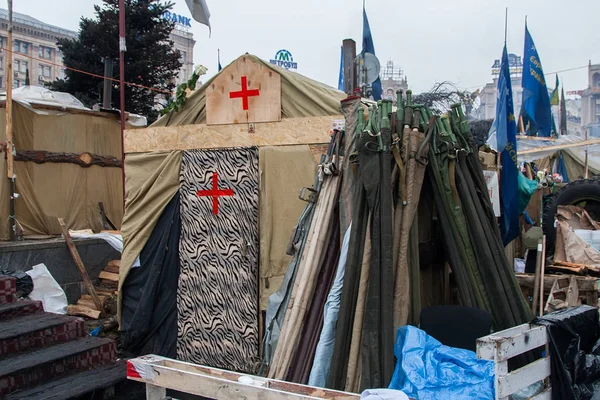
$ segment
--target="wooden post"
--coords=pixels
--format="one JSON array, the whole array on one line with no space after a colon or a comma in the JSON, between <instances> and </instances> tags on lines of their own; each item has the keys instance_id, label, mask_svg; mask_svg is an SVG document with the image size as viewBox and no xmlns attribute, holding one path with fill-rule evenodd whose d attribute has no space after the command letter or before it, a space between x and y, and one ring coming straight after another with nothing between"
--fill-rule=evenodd
<instances>
[{"instance_id":1,"label":"wooden post","mask_svg":"<svg viewBox=\"0 0 600 400\"><path fill-rule=\"evenodd\" d=\"M540 287L539 312L540 317L544 315L544 283L545 268L546 246L546 237L547 236L543 235L542 240L542 256L540 274L541 277L540 282L541 282Z\"/></svg>"},{"instance_id":2,"label":"wooden post","mask_svg":"<svg viewBox=\"0 0 600 400\"><path fill-rule=\"evenodd\" d=\"M588 151L588 146L586 146L585 149L584 171L584 178L587 179L588 179L589 175L589 170ZM585 139L587 142L588 138L588 134L589 128L588 126L585 130Z\"/></svg>"},{"instance_id":3,"label":"wooden post","mask_svg":"<svg viewBox=\"0 0 600 400\"><path fill-rule=\"evenodd\" d=\"M534 279L534 285L532 297L532 310L535 316L536 311L538 307L538 300L543 303L543 294L544 290L543 286L543 282L541 279L542 251L543 246L541 238L538 242L536 258L536 265ZM542 299L540 299L540 293L542 293ZM542 288L540 291L540 284Z\"/></svg>"},{"instance_id":4,"label":"wooden post","mask_svg":"<svg viewBox=\"0 0 600 400\"><path fill-rule=\"evenodd\" d=\"M166 388L158 386L153 385L149 383L146 383L146 399L149 400L162 400L166 399Z\"/></svg>"},{"instance_id":5,"label":"wooden post","mask_svg":"<svg viewBox=\"0 0 600 400\"><path fill-rule=\"evenodd\" d=\"M15 240L16 228L14 210L14 193L15 189L14 184L13 145L12 114L12 97L13 75L13 37L12 14L12 0L8 0L8 36L7 45L8 49L7 53L8 57L6 86L6 120L7 162L7 177L9 180L10 221L9 228L11 240Z\"/></svg>"},{"instance_id":6,"label":"wooden post","mask_svg":"<svg viewBox=\"0 0 600 400\"><path fill-rule=\"evenodd\" d=\"M356 44L354 40L350 39L343 40L344 60L344 90L347 95L352 96L357 85L357 76L355 64L356 54Z\"/></svg>"},{"instance_id":7,"label":"wooden post","mask_svg":"<svg viewBox=\"0 0 600 400\"><path fill-rule=\"evenodd\" d=\"M58 218L58 221L65 239L68 248L76 265L80 272L87 290L93 300L94 304L101 313L104 311L102 302L100 300L96 292L92 282L88 275L84 265L81 259L76 247L62 218Z\"/></svg>"}]
</instances>

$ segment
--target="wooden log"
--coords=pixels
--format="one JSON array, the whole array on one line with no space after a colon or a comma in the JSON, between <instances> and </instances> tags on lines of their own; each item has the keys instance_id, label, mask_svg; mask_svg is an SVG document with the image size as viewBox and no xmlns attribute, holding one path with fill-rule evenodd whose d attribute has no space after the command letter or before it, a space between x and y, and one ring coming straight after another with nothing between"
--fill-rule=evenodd
<instances>
[{"instance_id":1,"label":"wooden log","mask_svg":"<svg viewBox=\"0 0 600 400\"><path fill-rule=\"evenodd\" d=\"M117 282L119 281L119 274L103 271L101 271L99 276L101 280L102 279Z\"/></svg>"},{"instance_id":2,"label":"wooden log","mask_svg":"<svg viewBox=\"0 0 600 400\"><path fill-rule=\"evenodd\" d=\"M101 279L100 284L105 288L109 289L116 290L118 286L118 281L103 279Z\"/></svg>"},{"instance_id":3,"label":"wooden log","mask_svg":"<svg viewBox=\"0 0 600 400\"><path fill-rule=\"evenodd\" d=\"M91 296L95 305L98 310L103 310L102 303L98 297L93 284L88 274L82 261L75 245L62 218L57 218L62 231L68 248L76 265L79 270L84 282L86 289Z\"/></svg>"},{"instance_id":4,"label":"wooden log","mask_svg":"<svg viewBox=\"0 0 600 400\"><path fill-rule=\"evenodd\" d=\"M92 297L88 294L85 294L81 296L80 300L82 300L89 301L93 303L93 301ZM100 301L104 303L105 300L108 296L98 293L98 298L99 296Z\"/></svg>"},{"instance_id":5,"label":"wooden log","mask_svg":"<svg viewBox=\"0 0 600 400\"><path fill-rule=\"evenodd\" d=\"M38 164L49 163L69 163L76 164L82 167L89 167L93 165L97 165L103 167L121 167L122 163L120 159L116 157L99 155L87 152L79 153L74 153L54 152L39 150L17 150L14 160L17 161L33 162Z\"/></svg>"},{"instance_id":6,"label":"wooden log","mask_svg":"<svg viewBox=\"0 0 600 400\"><path fill-rule=\"evenodd\" d=\"M80 299L77 301L77 305L87 307L94 310L100 311L102 312L103 311L103 307L99 308L97 308L93 301L94 300L90 300Z\"/></svg>"},{"instance_id":7,"label":"wooden log","mask_svg":"<svg viewBox=\"0 0 600 400\"><path fill-rule=\"evenodd\" d=\"M97 319L100 317L101 313L100 311L91 309L91 308L83 306L77 305L68 305L67 310L67 314L73 316L85 316L93 319Z\"/></svg>"},{"instance_id":8,"label":"wooden log","mask_svg":"<svg viewBox=\"0 0 600 400\"><path fill-rule=\"evenodd\" d=\"M96 287L96 292L97 290L98 295L103 296L109 296L113 294L114 290L115 289L103 287Z\"/></svg>"},{"instance_id":9,"label":"wooden log","mask_svg":"<svg viewBox=\"0 0 600 400\"><path fill-rule=\"evenodd\" d=\"M104 271L108 273L116 274L118 275L120 271L120 269L118 266L114 266L114 265L109 264L105 267Z\"/></svg>"}]
</instances>

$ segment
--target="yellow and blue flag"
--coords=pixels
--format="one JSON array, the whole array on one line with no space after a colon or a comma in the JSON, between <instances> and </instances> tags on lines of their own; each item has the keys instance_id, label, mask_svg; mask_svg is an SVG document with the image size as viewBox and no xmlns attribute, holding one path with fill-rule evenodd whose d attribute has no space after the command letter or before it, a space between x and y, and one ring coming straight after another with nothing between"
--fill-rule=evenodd
<instances>
[{"instance_id":1,"label":"yellow and blue flag","mask_svg":"<svg viewBox=\"0 0 600 400\"><path fill-rule=\"evenodd\" d=\"M532 38L526 25L525 34L524 61L523 65L522 82L523 92L522 111L524 120L528 122L530 126L529 134L546 137L550 137L553 130L553 119L551 109L550 100L542 66L538 53Z\"/></svg>"},{"instance_id":2,"label":"yellow and blue flag","mask_svg":"<svg viewBox=\"0 0 600 400\"><path fill-rule=\"evenodd\" d=\"M556 75L556 82L555 87L550 97L550 103L552 106L559 105L559 90L558 92L559 86L559 81L557 73Z\"/></svg>"}]
</instances>

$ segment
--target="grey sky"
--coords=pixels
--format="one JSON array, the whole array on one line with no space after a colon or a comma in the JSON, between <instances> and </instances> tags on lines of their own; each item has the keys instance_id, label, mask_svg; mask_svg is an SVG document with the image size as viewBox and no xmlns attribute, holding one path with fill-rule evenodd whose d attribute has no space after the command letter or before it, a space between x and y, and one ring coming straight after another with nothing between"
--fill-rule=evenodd
<instances>
[{"instance_id":1,"label":"grey sky","mask_svg":"<svg viewBox=\"0 0 600 400\"><path fill-rule=\"evenodd\" d=\"M507 0L503 1L477 0L435 0L419 1L367 0L367 10L377 55L383 65L389 58L405 70L410 87L417 92L430 88L435 81L449 80L464 88L475 89L491 81L491 66L494 60L500 58L504 39L504 9L509 7L508 36L508 51L522 56L525 15L541 59L549 86L554 86L554 76L547 73L587 65L588 59L600 64L600 31L598 24L600 0ZM333 86L337 86L341 40L353 37L360 52L362 37L362 2L357 0L207 0L211 15L212 34L209 39L208 27L193 22L191 30L196 41L194 61L209 67L209 76L217 71L217 49L221 48L221 63L225 65L246 51L268 60L280 49L289 49L298 65L298 72ZM80 16L93 16L93 6L102 0L14 0L14 9L54 25L77 30ZM584 89L587 85L586 68L559 74L567 90ZM174 12L189 16L184 0L177 0Z\"/></svg>"}]
</instances>

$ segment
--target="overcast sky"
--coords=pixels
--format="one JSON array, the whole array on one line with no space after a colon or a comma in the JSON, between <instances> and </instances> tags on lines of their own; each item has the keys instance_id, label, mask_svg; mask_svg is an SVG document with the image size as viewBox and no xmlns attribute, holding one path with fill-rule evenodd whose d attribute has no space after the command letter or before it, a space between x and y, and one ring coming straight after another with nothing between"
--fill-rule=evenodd
<instances>
[{"instance_id":1,"label":"overcast sky","mask_svg":"<svg viewBox=\"0 0 600 400\"><path fill-rule=\"evenodd\" d=\"M409 85L416 92L427 90L436 81L452 81L460 87L473 90L491 81L491 69L494 59L500 58L504 39L504 11L508 6L508 51L522 56L525 17L539 53L549 86L554 87L554 77L551 72L586 66L589 60L600 64L600 0L509 0L501 1L479 0L429 0L425 1L367 0L366 5L377 55L383 65L390 59L405 71ZM298 65L298 73L337 87L341 41L346 38L354 38L360 51L362 40L362 1L356 0L206 0L211 13L212 33L210 39L208 28L195 22L191 29L197 42L194 51L194 63L206 65L211 76L217 69L217 49L221 49L221 63L225 65L246 51L268 60L280 49L289 49ZM77 30L80 16L93 16L93 6L102 0L15 0L14 10L67 29ZM587 69L559 73L567 91L587 88ZM173 12L189 16L184 0L177 0Z\"/></svg>"}]
</instances>

